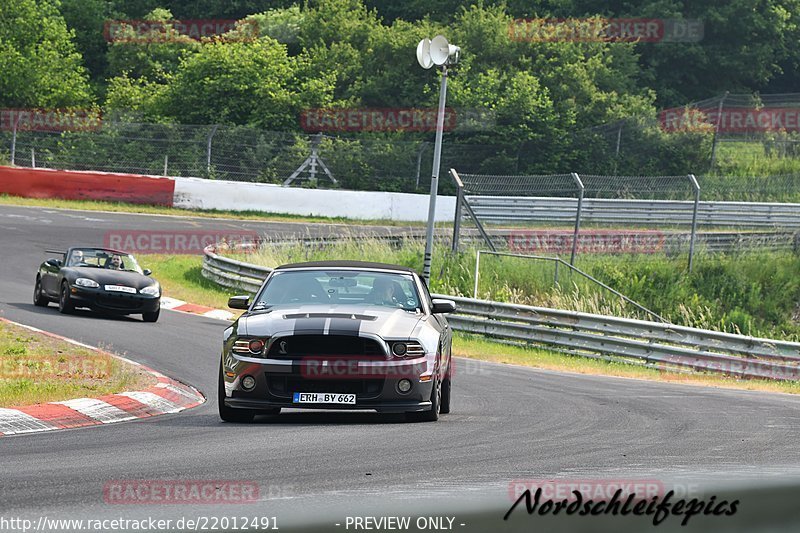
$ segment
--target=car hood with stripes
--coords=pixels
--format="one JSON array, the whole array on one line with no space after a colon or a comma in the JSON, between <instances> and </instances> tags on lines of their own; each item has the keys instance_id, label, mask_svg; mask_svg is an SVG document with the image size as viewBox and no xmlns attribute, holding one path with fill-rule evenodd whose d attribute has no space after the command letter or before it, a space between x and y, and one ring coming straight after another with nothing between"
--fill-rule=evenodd
<instances>
[{"instance_id":1,"label":"car hood with stripes","mask_svg":"<svg viewBox=\"0 0 800 533\"><path fill-rule=\"evenodd\" d=\"M331 335L376 336L386 339L405 340L416 337L416 330L421 320L425 317L422 313L382 306L368 305L314 305L289 306L279 305L263 311L258 311L240 318L239 329L241 334L259 336L294 335L298 334L311 335Z\"/></svg>"}]
</instances>

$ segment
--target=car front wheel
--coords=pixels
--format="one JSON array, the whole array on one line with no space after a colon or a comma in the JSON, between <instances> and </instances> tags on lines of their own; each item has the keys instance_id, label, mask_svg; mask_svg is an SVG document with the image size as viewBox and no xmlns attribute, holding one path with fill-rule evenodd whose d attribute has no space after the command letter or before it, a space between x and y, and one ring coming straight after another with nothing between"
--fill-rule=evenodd
<instances>
[{"instance_id":1,"label":"car front wheel","mask_svg":"<svg viewBox=\"0 0 800 533\"><path fill-rule=\"evenodd\" d=\"M70 295L68 283L64 281L61 286L59 301L59 312L63 314L71 313L74 309L74 305L71 300Z\"/></svg>"},{"instance_id":2,"label":"car front wheel","mask_svg":"<svg viewBox=\"0 0 800 533\"><path fill-rule=\"evenodd\" d=\"M146 312L142 314L143 320L144 322L148 322L153 323L157 321L159 317L160 313L160 309L158 309L154 312Z\"/></svg>"},{"instance_id":3,"label":"car front wheel","mask_svg":"<svg viewBox=\"0 0 800 533\"><path fill-rule=\"evenodd\" d=\"M413 422L433 422L438 421L441 410L442 392L442 384L438 377L436 377L434 382L431 394L431 407L428 411L412 412L405 413L407 420Z\"/></svg>"},{"instance_id":4,"label":"car front wheel","mask_svg":"<svg viewBox=\"0 0 800 533\"><path fill-rule=\"evenodd\" d=\"M237 423L244 423L251 422L256 414L252 410L232 408L224 404L225 396L224 379L222 373L222 369L220 369L218 392L218 405L219 415L222 420L226 422Z\"/></svg>"},{"instance_id":5,"label":"car front wheel","mask_svg":"<svg viewBox=\"0 0 800 533\"><path fill-rule=\"evenodd\" d=\"M44 307L48 307L49 301L43 293L41 285L41 277L37 276L34 289L33 302L35 306Z\"/></svg>"}]
</instances>

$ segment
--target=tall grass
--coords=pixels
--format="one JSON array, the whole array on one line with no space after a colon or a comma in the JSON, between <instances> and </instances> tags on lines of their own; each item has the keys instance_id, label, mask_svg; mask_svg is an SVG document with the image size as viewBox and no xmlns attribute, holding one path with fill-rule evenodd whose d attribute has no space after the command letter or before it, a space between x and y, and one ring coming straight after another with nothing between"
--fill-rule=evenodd
<instances>
[{"instance_id":1,"label":"tall grass","mask_svg":"<svg viewBox=\"0 0 800 533\"><path fill-rule=\"evenodd\" d=\"M687 272L685 255L670 257L651 255L582 255L575 266L673 323L741 334L800 339L800 323L796 319L800 297L800 259L794 253L769 251L726 254L704 254L696 257L692 274ZM561 267L556 278L553 263L516 258L483 255L481 259L478 297L508 302L610 315L648 319L647 315L586 278ZM408 239L401 246L375 238L348 238L335 244L267 244L254 253L239 255L239 259L267 266L296 262L338 259L374 261L401 265L421 270L424 242ZM463 296L473 296L475 261L475 249L470 249L454 255L443 241L437 245L432 266L431 291Z\"/></svg>"}]
</instances>

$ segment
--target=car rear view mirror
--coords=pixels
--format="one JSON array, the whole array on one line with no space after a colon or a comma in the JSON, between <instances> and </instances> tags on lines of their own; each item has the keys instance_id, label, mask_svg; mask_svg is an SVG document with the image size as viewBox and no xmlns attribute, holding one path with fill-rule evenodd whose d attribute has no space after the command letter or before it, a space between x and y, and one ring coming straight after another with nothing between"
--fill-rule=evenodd
<instances>
[{"instance_id":1,"label":"car rear view mirror","mask_svg":"<svg viewBox=\"0 0 800 533\"><path fill-rule=\"evenodd\" d=\"M235 309L242 309L247 310L249 307L249 296L245 295L236 296L230 297L228 303L228 307Z\"/></svg>"},{"instance_id":2,"label":"car rear view mirror","mask_svg":"<svg viewBox=\"0 0 800 533\"><path fill-rule=\"evenodd\" d=\"M148 269L144 269L143 271L143 275L148 276L150 276L152 274L152 270Z\"/></svg>"},{"instance_id":3,"label":"car rear view mirror","mask_svg":"<svg viewBox=\"0 0 800 533\"><path fill-rule=\"evenodd\" d=\"M432 313L436 314L443 313L451 313L456 311L456 305L454 301L443 299L432 299Z\"/></svg>"},{"instance_id":4,"label":"car rear view mirror","mask_svg":"<svg viewBox=\"0 0 800 533\"><path fill-rule=\"evenodd\" d=\"M349 278L341 277L336 278L330 278L329 283L330 287L339 288L347 288L356 287L358 283L356 279L351 277Z\"/></svg>"},{"instance_id":5,"label":"car rear view mirror","mask_svg":"<svg viewBox=\"0 0 800 533\"><path fill-rule=\"evenodd\" d=\"M61 264L61 260L53 258L46 260L46 264L53 267L60 267L62 263Z\"/></svg>"}]
</instances>

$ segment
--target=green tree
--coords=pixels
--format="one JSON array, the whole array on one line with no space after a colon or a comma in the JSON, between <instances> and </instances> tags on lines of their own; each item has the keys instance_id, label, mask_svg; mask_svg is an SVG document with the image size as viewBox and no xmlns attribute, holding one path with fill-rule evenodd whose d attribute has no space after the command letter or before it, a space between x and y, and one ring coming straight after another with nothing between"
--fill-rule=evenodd
<instances>
[{"instance_id":1,"label":"green tree","mask_svg":"<svg viewBox=\"0 0 800 533\"><path fill-rule=\"evenodd\" d=\"M0 73L0 107L57 107L88 106L93 99L81 57L72 39L74 34L69 30L54 0L16 0L0 3Z\"/></svg>"}]
</instances>

